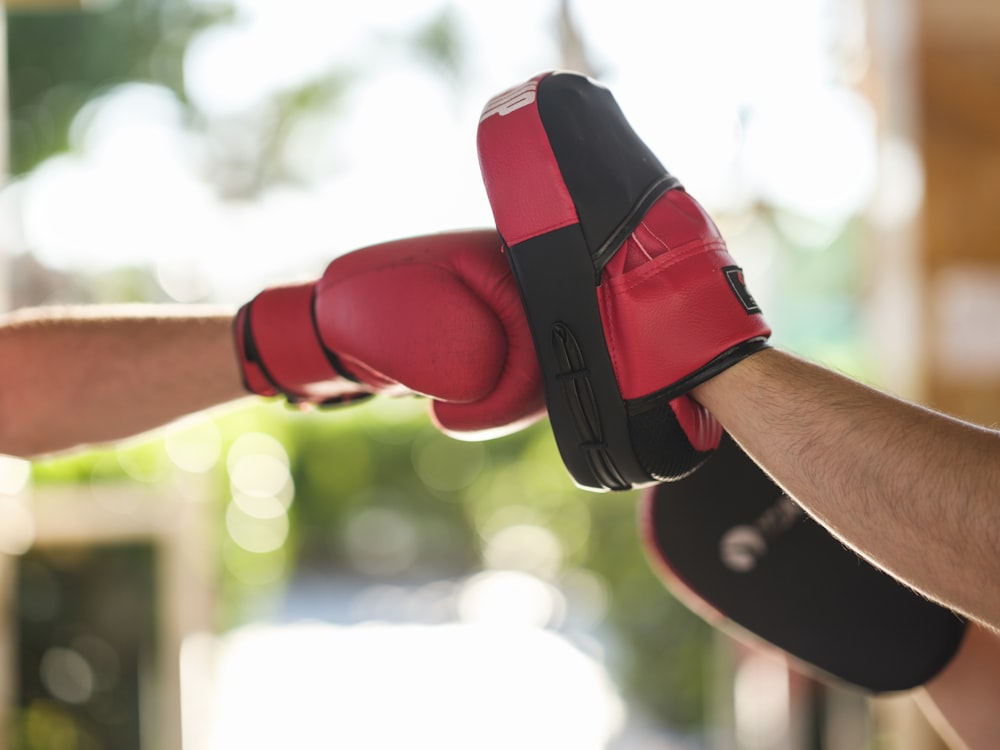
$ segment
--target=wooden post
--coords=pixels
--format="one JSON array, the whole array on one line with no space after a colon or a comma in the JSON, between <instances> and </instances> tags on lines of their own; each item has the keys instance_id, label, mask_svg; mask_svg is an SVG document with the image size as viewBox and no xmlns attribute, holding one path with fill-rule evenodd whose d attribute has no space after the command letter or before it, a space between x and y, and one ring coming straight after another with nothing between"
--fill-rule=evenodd
<instances>
[{"instance_id":1,"label":"wooden post","mask_svg":"<svg viewBox=\"0 0 1000 750\"><path fill-rule=\"evenodd\" d=\"M1000 424L1000 212L997 208L1000 191L1000 5L976 0L920 0L918 6L917 69L918 123L925 174L925 197L921 231L923 242L922 264L926 280L927 404L946 412L982 424Z\"/></svg>"}]
</instances>

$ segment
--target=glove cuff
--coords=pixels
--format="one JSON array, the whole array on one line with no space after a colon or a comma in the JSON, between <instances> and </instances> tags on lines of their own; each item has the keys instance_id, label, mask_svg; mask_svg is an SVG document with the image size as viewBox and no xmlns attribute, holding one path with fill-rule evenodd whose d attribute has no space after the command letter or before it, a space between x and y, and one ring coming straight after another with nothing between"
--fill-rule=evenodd
<instances>
[{"instance_id":1,"label":"glove cuff","mask_svg":"<svg viewBox=\"0 0 1000 750\"><path fill-rule=\"evenodd\" d=\"M266 289L241 308L236 318L235 333L244 384L251 393L267 396L282 394L292 403L304 401L314 403L350 399L357 389L352 385L345 389L344 372L339 367L335 357L324 348L317 333L313 311L316 285L311 282Z\"/></svg>"},{"instance_id":2,"label":"glove cuff","mask_svg":"<svg viewBox=\"0 0 1000 750\"><path fill-rule=\"evenodd\" d=\"M247 303L240 308L233 322L234 328L233 332L236 350L238 355L241 378L245 390L253 394L264 396L276 396L279 392L260 363L255 341L248 325L248 320L251 303Z\"/></svg>"}]
</instances>

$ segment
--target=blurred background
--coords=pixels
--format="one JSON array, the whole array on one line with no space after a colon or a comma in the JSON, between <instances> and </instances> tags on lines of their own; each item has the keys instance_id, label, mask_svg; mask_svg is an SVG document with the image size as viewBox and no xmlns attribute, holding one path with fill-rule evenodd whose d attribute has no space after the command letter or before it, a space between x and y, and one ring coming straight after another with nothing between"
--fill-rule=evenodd
<instances>
[{"instance_id":1,"label":"blurred background","mask_svg":"<svg viewBox=\"0 0 1000 750\"><path fill-rule=\"evenodd\" d=\"M321 0L7 0L5 12L5 178L0 198L0 307L100 302L241 303L270 283L318 275L337 254L389 238L492 223L474 152L479 111L490 96L547 68L575 69L608 83L638 133L716 217L783 346L899 394L986 424L1000 420L1000 347L988 321L1000 318L1000 258L994 200L1000 189L1000 11L975 0L660 0L569 0L325 2ZM775 658L732 643L677 603L652 573L637 536L636 495L594 495L573 488L545 424L488 444L458 443L435 433L416 398L307 414L260 400L201 415L115 447L31 463L0 456L0 718L7 747L49 750L208 750L289 747L565 748L770 750L941 747L906 696L875 700L806 679Z\"/></svg>"}]
</instances>

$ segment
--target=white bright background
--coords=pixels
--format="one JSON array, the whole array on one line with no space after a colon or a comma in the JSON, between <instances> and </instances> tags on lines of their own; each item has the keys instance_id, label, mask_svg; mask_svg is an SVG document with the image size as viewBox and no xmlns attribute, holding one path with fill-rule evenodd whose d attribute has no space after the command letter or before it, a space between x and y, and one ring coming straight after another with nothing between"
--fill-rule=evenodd
<instances>
[{"instance_id":1,"label":"white bright background","mask_svg":"<svg viewBox=\"0 0 1000 750\"><path fill-rule=\"evenodd\" d=\"M555 1L387 0L366 3L319 0L237 0L237 20L204 31L191 46L184 66L191 100L218 118L267 107L270 96L326 70L348 68L364 73L337 112L297 121L286 158L308 181L308 187L271 189L252 202L224 202L204 179L205 144L184 126L181 107L170 92L145 84L122 85L87 106L74 123L71 152L51 159L0 194L0 244L14 252L30 250L50 267L91 271L127 264L154 264L165 290L184 303L208 290L210 299L239 304L266 284L320 271L333 256L360 246L402 236L492 223L479 177L474 138L480 109L492 95L541 71L559 66ZM861 0L659 0L577 0L571 7L593 63L640 135L710 210L737 214L761 198L820 224L838 225L867 205L876 184L876 139L871 109L853 89L866 67ZM598 660L536 622L537 586L506 587L504 604L452 625L253 626L216 643L218 684L201 706L209 712L205 747L250 750L267 747L599 748L608 746L624 726L621 699ZM468 66L455 84L387 42L425 23L450 4L464 32ZM328 706L350 704L348 716L333 717ZM190 702L205 686L191 682Z\"/></svg>"},{"instance_id":2,"label":"white bright background","mask_svg":"<svg viewBox=\"0 0 1000 750\"><path fill-rule=\"evenodd\" d=\"M332 3L321 0L236 0L237 20L205 30L190 47L184 64L190 98L204 111L220 117L268 107L268 98L299 81L332 69L358 70L363 76L329 120L315 114L296 123L285 159L310 180L308 189L274 188L252 203L222 202L202 177L206 145L183 127L180 105L168 91L144 84L122 85L88 106L74 122L71 153L54 158L3 192L0 243L14 252L29 249L51 267L90 270L146 262L157 265L164 287L180 301L207 289L215 300L238 303L275 280L319 272L334 255L367 244L402 236L492 223L479 176L474 140L479 111L490 96L543 70L558 67L555 1L384 0L376 3ZM819 221L837 223L866 203L874 186L875 145L872 113L851 87L864 70L864 29L859 0L704 0L699 3L577 0L571 8L601 80L610 86L636 129L666 164L713 211L737 211L757 196ZM468 66L456 85L391 44L450 5L464 32ZM172 281L197 278L194 290Z\"/></svg>"}]
</instances>

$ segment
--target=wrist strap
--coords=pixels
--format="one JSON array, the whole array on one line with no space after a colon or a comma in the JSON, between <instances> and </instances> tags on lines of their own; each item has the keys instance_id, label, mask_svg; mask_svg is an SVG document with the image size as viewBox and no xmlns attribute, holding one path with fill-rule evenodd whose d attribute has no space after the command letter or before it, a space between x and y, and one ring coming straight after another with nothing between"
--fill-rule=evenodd
<instances>
[{"instance_id":1,"label":"wrist strap","mask_svg":"<svg viewBox=\"0 0 1000 750\"><path fill-rule=\"evenodd\" d=\"M259 357L256 346L247 324L250 302L240 308L234 319L234 339L239 359L241 378L245 389L251 393L263 396L277 396L279 392L272 382L259 362Z\"/></svg>"},{"instance_id":2,"label":"wrist strap","mask_svg":"<svg viewBox=\"0 0 1000 750\"><path fill-rule=\"evenodd\" d=\"M313 318L314 282L267 289L259 294L239 312L236 323L236 336L245 385L253 393L268 396L282 394L291 402L322 402L332 395L329 386L344 378L342 370L334 366L329 355L318 338ZM342 386L333 389L337 396L345 396Z\"/></svg>"}]
</instances>

